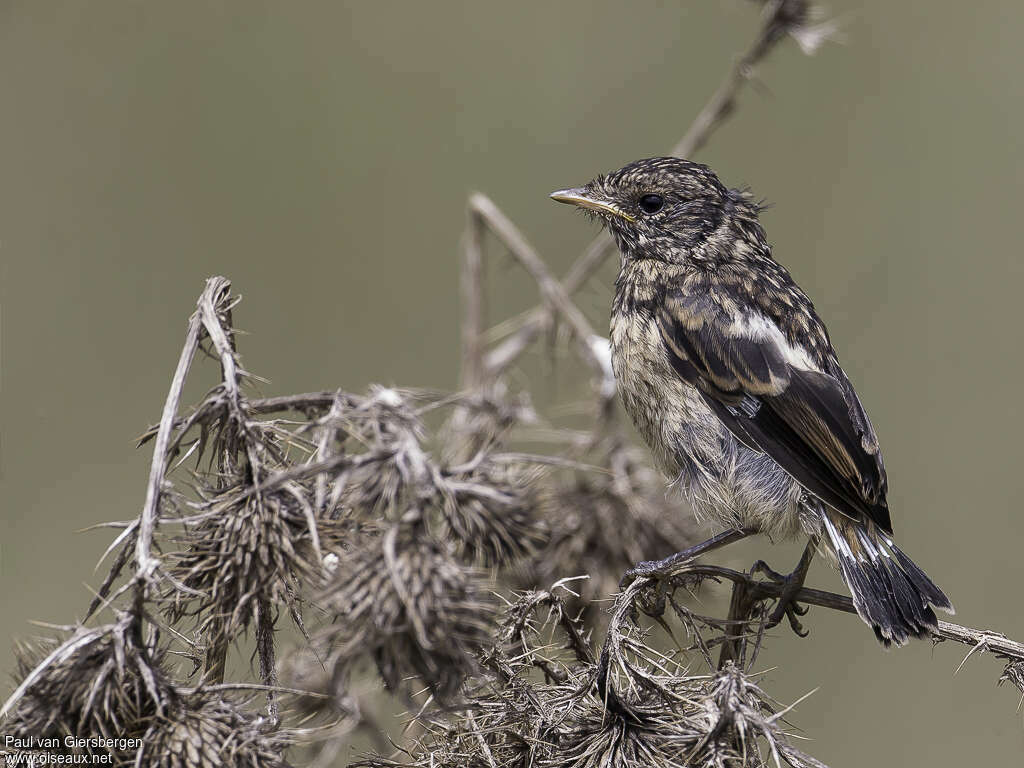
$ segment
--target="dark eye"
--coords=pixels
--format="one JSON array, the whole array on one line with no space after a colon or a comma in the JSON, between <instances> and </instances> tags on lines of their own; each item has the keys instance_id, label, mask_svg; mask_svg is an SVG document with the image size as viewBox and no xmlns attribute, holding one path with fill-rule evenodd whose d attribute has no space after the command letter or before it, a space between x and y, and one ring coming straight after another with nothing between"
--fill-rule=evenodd
<instances>
[{"instance_id":1,"label":"dark eye","mask_svg":"<svg viewBox=\"0 0 1024 768\"><path fill-rule=\"evenodd\" d=\"M662 209L664 205L664 200L662 196L657 194L646 194L639 198L638 204L643 213L652 214L656 213Z\"/></svg>"}]
</instances>

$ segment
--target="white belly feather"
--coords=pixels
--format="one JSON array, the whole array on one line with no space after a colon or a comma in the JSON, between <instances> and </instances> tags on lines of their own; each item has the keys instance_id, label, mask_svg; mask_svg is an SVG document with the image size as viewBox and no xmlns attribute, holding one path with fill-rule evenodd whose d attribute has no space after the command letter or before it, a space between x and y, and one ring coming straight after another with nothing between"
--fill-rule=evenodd
<instances>
[{"instance_id":1,"label":"white belly feather","mask_svg":"<svg viewBox=\"0 0 1024 768\"><path fill-rule=\"evenodd\" d=\"M682 379L669 364L656 322L652 317L633 313L628 318L613 317L611 328L612 365L621 399L627 412L650 447L659 466L680 490L699 518L712 520L726 527L756 527L776 539L794 535L801 530L800 502L804 494L800 486L769 457L751 450L736 440L709 408L698 391Z\"/></svg>"}]
</instances>

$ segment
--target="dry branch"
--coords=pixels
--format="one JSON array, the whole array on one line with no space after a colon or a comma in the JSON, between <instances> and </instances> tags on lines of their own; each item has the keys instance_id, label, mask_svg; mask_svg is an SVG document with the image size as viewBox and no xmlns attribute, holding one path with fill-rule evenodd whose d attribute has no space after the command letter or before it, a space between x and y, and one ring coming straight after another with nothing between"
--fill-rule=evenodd
<instances>
[{"instance_id":1,"label":"dry branch","mask_svg":"<svg viewBox=\"0 0 1024 768\"><path fill-rule=\"evenodd\" d=\"M220 276L209 279L198 301L199 308L190 319L186 338L164 407L153 451L153 455L143 510L138 523L139 533L136 544L136 559L138 566L138 576L143 583L149 582L159 563L150 555L160 496L167 465L168 448L183 389L192 361L199 346L201 326L208 324L207 318L221 295L230 288L230 282Z\"/></svg>"},{"instance_id":2,"label":"dry branch","mask_svg":"<svg viewBox=\"0 0 1024 768\"><path fill-rule=\"evenodd\" d=\"M609 630L610 642L608 646L610 660L621 660L621 627L639 605L650 605L650 590L662 591L654 603L657 607L652 615L658 615L665 607L664 590L692 586L705 580L728 581L733 584L729 617L722 625L726 630L722 642L726 649L718 667L724 666L726 661L741 664L750 663L738 639L755 638L760 640L766 615L764 603L783 596L784 586L776 582L757 578L751 574L720 566L694 562L682 563L664 582L647 578L637 579L617 597ZM1024 644L993 630L980 630L941 620L930 638L937 643L949 640L972 648L964 660L977 652L989 652L1007 662L1007 667L1024 664ZM843 595L804 586L794 598L799 603L857 615L852 599ZM1012 674L1007 676L1024 693L1024 689ZM687 621L693 621L693 615L684 611Z\"/></svg>"}]
</instances>

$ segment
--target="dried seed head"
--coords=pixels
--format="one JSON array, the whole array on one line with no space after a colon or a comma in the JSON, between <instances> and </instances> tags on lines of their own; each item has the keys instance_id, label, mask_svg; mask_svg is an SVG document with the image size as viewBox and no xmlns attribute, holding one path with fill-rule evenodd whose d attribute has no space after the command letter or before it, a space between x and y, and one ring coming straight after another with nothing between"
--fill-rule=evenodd
<instances>
[{"instance_id":1,"label":"dried seed head","mask_svg":"<svg viewBox=\"0 0 1024 768\"><path fill-rule=\"evenodd\" d=\"M229 700L205 692L185 697L163 717L156 721L146 736L139 764L159 768L233 768L237 766L258 766L262 768L288 768L283 756L288 741L270 728L269 722Z\"/></svg>"},{"instance_id":2,"label":"dried seed head","mask_svg":"<svg viewBox=\"0 0 1024 768\"><path fill-rule=\"evenodd\" d=\"M510 562L532 553L546 540L547 526L540 517L537 489L542 473L538 468L484 459L448 473L439 483L441 495L441 515L462 556L489 566Z\"/></svg>"},{"instance_id":3,"label":"dried seed head","mask_svg":"<svg viewBox=\"0 0 1024 768\"><path fill-rule=\"evenodd\" d=\"M414 408L412 395L398 390L374 387L369 396L354 408L346 410L336 420L337 426L344 429L351 444L365 447L364 454L378 459L354 467L345 474L344 492L340 501L342 506L364 517L385 515L393 518L397 512L403 511L408 500L415 500L433 494L433 479L429 457L422 444L426 430Z\"/></svg>"},{"instance_id":4,"label":"dried seed head","mask_svg":"<svg viewBox=\"0 0 1024 768\"><path fill-rule=\"evenodd\" d=\"M670 662L664 670L645 669L646 681L638 680L623 711L611 713L589 684L593 675L571 674L565 684L531 686L524 677L515 676L486 696L472 699L465 711L441 723L435 723L405 762L378 759L357 764L358 768L441 768L532 765L538 768L679 768L767 768L784 764L796 768L825 768L822 764L792 747L767 697L742 673L732 668L714 677L690 675Z\"/></svg>"},{"instance_id":5,"label":"dried seed head","mask_svg":"<svg viewBox=\"0 0 1024 768\"><path fill-rule=\"evenodd\" d=\"M418 674L442 699L453 696L467 675L477 672L476 654L488 641L492 628L493 607L478 573L452 558L444 548L413 526L394 527L378 539L344 557L321 599L336 616L325 637L332 645L331 659L337 664L346 664L367 651L372 654L388 687L397 688L404 677Z\"/></svg>"},{"instance_id":6,"label":"dried seed head","mask_svg":"<svg viewBox=\"0 0 1024 768\"><path fill-rule=\"evenodd\" d=\"M411 506L422 509L431 522L441 521L457 543L459 554L487 565L506 562L528 552L544 539L543 526L536 520L536 485L541 471L527 461L498 461L494 456L494 435L490 434L485 442L489 448L479 450L472 459L460 464L440 465L424 446L426 431L409 397L393 390L376 389L362 405L345 413L342 422L376 460L362 463L346 472L341 504L359 518L380 517L396 522ZM492 419L511 418L505 411L487 414ZM466 440L465 431L458 431L459 439Z\"/></svg>"},{"instance_id":7,"label":"dried seed head","mask_svg":"<svg viewBox=\"0 0 1024 768\"><path fill-rule=\"evenodd\" d=\"M201 616L202 627L216 626L231 639L247 628L255 616L257 603L279 604L290 601L304 580L312 577L320 571L311 525L312 513L305 498L306 490L298 485L267 493L259 493L245 487L233 488L214 500L210 514L198 524L190 527L178 541L183 550L168 557L170 574L190 591L171 589L168 613L175 622L188 615ZM317 541L322 547L335 546L342 536L339 526L331 521L316 521Z\"/></svg>"},{"instance_id":8,"label":"dried seed head","mask_svg":"<svg viewBox=\"0 0 1024 768\"><path fill-rule=\"evenodd\" d=\"M142 738L153 719L174 703L175 696L162 669L163 653L156 659L135 644L130 620L122 619L118 623L93 629L80 628L61 642L50 639L22 645L17 650L16 675L21 683L29 683L14 702L5 726L9 733L29 734L33 738L55 738L61 745L61 754L112 755L115 763L134 760L135 749L128 745L117 746L65 745L65 737L98 737L121 740Z\"/></svg>"}]
</instances>

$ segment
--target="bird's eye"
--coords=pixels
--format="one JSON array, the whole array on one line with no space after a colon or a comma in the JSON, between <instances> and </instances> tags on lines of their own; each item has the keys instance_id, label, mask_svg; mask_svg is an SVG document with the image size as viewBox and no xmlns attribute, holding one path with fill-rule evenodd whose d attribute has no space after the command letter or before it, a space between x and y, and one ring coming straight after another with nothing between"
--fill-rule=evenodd
<instances>
[{"instance_id":1,"label":"bird's eye","mask_svg":"<svg viewBox=\"0 0 1024 768\"><path fill-rule=\"evenodd\" d=\"M657 194L645 194L639 198L638 205L643 212L648 214L652 214L656 213L662 209L664 205L664 200L662 196Z\"/></svg>"}]
</instances>

